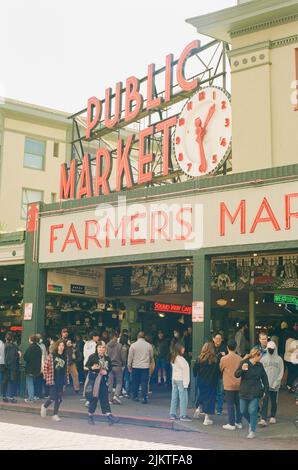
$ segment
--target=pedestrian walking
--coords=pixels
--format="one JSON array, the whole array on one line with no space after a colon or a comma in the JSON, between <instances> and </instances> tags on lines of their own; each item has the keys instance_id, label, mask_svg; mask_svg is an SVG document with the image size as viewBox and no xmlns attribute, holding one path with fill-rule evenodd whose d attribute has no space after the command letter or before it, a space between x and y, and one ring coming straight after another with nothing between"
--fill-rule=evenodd
<instances>
[{"instance_id":1,"label":"pedestrian walking","mask_svg":"<svg viewBox=\"0 0 298 470\"><path fill-rule=\"evenodd\" d=\"M288 333L288 337L285 344L285 349L284 360L287 367L288 372L287 381L287 387L288 391L294 393L295 389L294 383L298 377L298 322L295 322L292 329Z\"/></svg>"},{"instance_id":2,"label":"pedestrian walking","mask_svg":"<svg viewBox=\"0 0 298 470\"><path fill-rule=\"evenodd\" d=\"M72 341L68 340L66 344L66 348L68 363L68 367L69 373L72 379L72 382L75 393L79 394L80 388L79 377L77 368L76 363L76 350L74 345Z\"/></svg>"},{"instance_id":3,"label":"pedestrian walking","mask_svg":"<svg viewBox=\"0 0 298 470\"><path fill-rule=\"evenodd\" d=\"M0 394L2 394L3 379L3 375L5 366L5 347L4 343L2 339L3 338L1 334L0 339Z\"/></svg>"},{"instance_id":4,"label":"pedestrian walking","mask_svg":"<svg viewBox=\"0 0 298 470\"><path fill-rule=\"evenodd\" d=\"M259 338L259 340L257 344L254 347L260 350L261 352L261 356L263 357L267 352L268 336L266 332L262 331L264 332L261 331L258 338Z\"/></svg>"},{"instance_id":5,"label":"pedestrian walking","mask_svg":"<svg viewBox=\"0 0 298 470\"><path fill-rule=\"evenodd\" d=\"M137 341L130 346L128 358L128 369L131 374L132 372L132 397L134 401L139 401L138 395L139 387L141 384L142 403L147 405L148 401L148 390L149 372L150 364L153 359L153 350L152 345L145 341L145 333L142 331L138 333Z\"/></svg>"},{"instance_id":6,"label":"pedestrian walking","mask_svg":"<svg viewBox=\"0 0 298 470\"><path fill-rule=\"evenodd\" d=\"M206 425L212 425L213 421L209 416L215 414L216 393L219 379L219 366L213 342L208 342L204 344L200 354L194 366L193 373L196 378L197 376L198 397L196 405L197 407L197 411L201 410L205 417L203 424Z\"/></svg>"},{"instance_id":7,"label":"pedestrian walking","mask_svg":"<svg viewBox=\"0 0 298 470\"><path fill-rule=\"evenodd\" d=\"M162 385L162 380L164 385L168 384L167 383L167 368L169 360L170 351L169 342L167 338L166 339L164 333L161 329L158 333L157 339L155 343L156 353L156 364L158 379L158 385Z\"/></svg>"},{"instance_id":8,"label":"pedestrian walking","mask_svg":"<svg viewBox=\"0 0 298 470\"><path fill-rule=\"evenodd\" d=\"M284 366L282 358L278 355L277 350L277 346L273 341L269 341L267 347L268 354L262 357L261 362L263 365L268 378L269 386L269 392L267 396L263 398L263 403L261 411L261 419L258 424L262 426L267 426L267 422L268 416L267 417L269 401L270 399L271 403L271 410L269 424L276 424L277 405L278 399L278 394L283 376L284 372Z\"/></svg>"},{"instance_id":9,"label":"pedestrian walking","mask_svg":"<svg viewBox=\"0 0 298 470\"><path fill-rule=\"evenodd\" d=\"M129 338L127 334L123 332L119 340L119 341L122 346L122 349L123 357L125 357L125 365L123 375L123 396L127 398L130 396L131 388L131 375L128 369L127 364L130 345Z\"/></svg>"},{"instance_id":10,"label":"pedestrian walking","mask_svg":"<svg viewBox=\"0 0 298 470\"><path fill-rule=\"evenodd\" d=\"M40 373L34 380L35 399L42 398L48 395L48 390L45 390L49 387L46 387L45 382L43 375L44 365L46 361L48 353L47 350L46 346L43 341L43 338L41 334L37 334L36 336L38 340L37 343L40 348L42 353L41 362L41 369Z\"/></svg>"},{"instance_id":11,"label":"pedestrian walking","mask_svg":"<svg viewBox=\"0 0 298 470\"><path fill-rule=\"evenodd\" d=\"M237 345L236 340L230 340L227 345L228 349L228 354L222 357L220 361L220 369L222 373L225 399L226 399L228 414L228 424L223 425L223 429L228 430L242 429L240 406L239 390L240 388L240 379L235 377L235 373L239 366L242 358L236 353Z\"/></svg>"},{"instance_id":12,"label":"pedestrian walking","mask_svg":"<svg viewBox=\"0 0 298 470\"><path fill-rule=\"evenodd\" d=\"M68 330L67 328L62 328L61 333L61 335L59 339L62 339L64 341L65 345L66 345L68 338L69 335Z\"/></svg>"},{"instance_id":13,"label":"pedestrian walking","mask_svg":"<svg viewBox=\"0 0 298 470\"><path fill-rule=\"evenodd\" d=\"M106 415L110 424L114 424L120 420L113 416L111 410L109 402L108 381L108 375L112 368L112 365L110 359L106 354L106 347L104 342L99 342L96 348L96 352L90 355L86 364L86 368L89 370L86 381L86 397L89 401L88 416L88 424L95 424L94 417L98 401L99 399L102 412L102 414Z\"/></svg>"},{"instance_id":14,"label":"pedestrian walking","mask_svg":"<svg viewBox=\"0 0 298 470\"><path fill-rule=\"evenodd\" d=\"M170 410L170 419L174 420L177 419L177 411L178 405L180 408L180 421L192 421L187 415L188 397L188 389L190 381L190 369L189 364L184 357L185 352L185 348L182 344L178 344L175 351L171 354L172 376L172 390Z\"/></svg>"},{"instance_id":15,"label":"pedestrian walking","mask_svg":"<svg viewBox=\"0 0 298 470\"><path fill-rule=\"evenodd\" d=\"M213 334L213 338L214 350L216 355L218 367L219 369L220 359L228 353L227 348L223 340L223 334L220 332L216 332ZM217 385L216 396L216 415L223 415L224 393L223 380L221 375L220 368L219 370L218 381Z\"/></svg>"},{"instance_id":16,"label":"pedestrian walking","mask_svg":"<svg viewBox=\"0 0 298 470\"><path fill-rule=\"evenodd\" d=\"M28 398L25 399L25 402L29 403L33 403L35 398L34 381L38 377L40 376L42 360L42 353L41 349L38 344L39 338L35 335L31 335L29 338L29 346L25 352L23 358L25 362L26 389L27 390Z\"/></svg>"},{"instance_id":17,"label":"pedestrian walking","mask_svg":"<svg viewBox=\"0 0 298 470\"><path fill-rule=\"evenodd\" d=\"M236 352L239 356L243 357L246 353L246 332L248 327L246 323L242 323L241 322L240 327L235 336L235 340L237 345L235 353Z\"/></svg>"},{"instance_id":18,"label":"pedestrian walking","mask_svg":"<svg viewBox=\"0 0 298 470\"><path fill-rule=\"evenodd\" d=\"M84 383L85 379L84 368L84 344L85 344L82 338L82 335L76 333L75 338L75 353L76 357L75 361L77 368L79 376L79 381L80 383Z\"/></svg>"},{"instance_id":19,"label":"pedestrian walking","mask_svg":"<svg viewBox=\"0 0 298 470\"><path fill-rule=\"evenodd\" d=\"M99 333L97 332L91 332L89 336L89 340L85 342L84 349L83 348L84 364L84 369L87 370L86 365L87 362L90 355L94 354L96 350L96 347L99 341Z\"/></svg>"},{"instance_id":20,"label":"pedestrian walking","mask_svg":"<svg viewBox=\"0 0 298 470\"><path fill-rule=\"evenodd\" d=\"M267 375L261 362L262 352L259 348L253 348L248 355L244 357L235 373L235 378L241 378L240 389L240 408L241 414L245 417L249 424L249 433L246 437L251 439L257 437L255 436L257 421L257 416L260 399L268 394L269 390L269 385Z\"/></svg>"},{"instance_id":21,"label":"pedestrian walking","mask_svg":"<svg viewBox=\"0 0 298 470\"><path fill-rule=\"evenodd\" d=\"M123 375L124 368L126 364L127 357L125 348L123 348L122 344L118 340L119 338L117 333L113 331L111 341L108 342L107 347L107 354L110 359L111 363L111 371L110 371L108 384L109 390L109 399L111 403L122 404L120 397L122 393ZM115 384L115 393L113 390Z\"/></svg>"},{"instance_id":22,"label":"pedestrian walking","mask_svg":"<svg viewBox=\"0 0 298 470\"><path fill-rule=\"evenodd\" d=\"M66 347L64 340L60 338L56 343L53 349L53 352L48 355L44 368L44 374L46 382L50 390L50 396L41 407L41 417L45 418L47 414L47 409L54 401L54 411L52 419L55 421L62 421L58 414L62 400L64 387L69 383L69 373L67 360Z\"/></svg>"},{"instance_id":23,"label":"pedestrian walking","mask_svg":"<svg viewBox=\"0 0 298 470\"><path fill-rule=\"evenodd\" d=\"M4 358L5 361L3 377L3 387L2 391L3 395L3 402L9 402L16 403L17 401L15 397L17 393L17 382L19 374L19 361L21 354L17 346L14 342L14 338L11 333L7 333L5 339Z\"/></svg>"}]
</instances>

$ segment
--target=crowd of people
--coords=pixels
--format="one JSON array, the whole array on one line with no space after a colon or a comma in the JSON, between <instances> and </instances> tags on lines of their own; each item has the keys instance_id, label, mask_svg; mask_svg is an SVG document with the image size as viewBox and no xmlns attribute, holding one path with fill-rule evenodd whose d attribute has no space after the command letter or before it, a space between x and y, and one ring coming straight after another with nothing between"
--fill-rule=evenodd
<instances>
[{"instance_id":1,"label":"crowd of people","mask_svg":"<svg viewBox=\"0 0 298 470\"><path fill-rule=\"evenodd\" d=\"M180 407L179 420L186 421L202 417L204 426L213 425L215 414L222 415L225 401L229 420L222 428L230 431L243 428L242 419L247 420L249 427L248 438L254 438L259 414L259 426L265 426L276 423L278 396L285 368L288 372L286 386L290 392L296 393L296 404L298 404L298 322L289 329L283 322L280 335L271 335L270 340L266 331L260 331L257 344L247 352L246 325L241 325L235 336L226 343L222 332L215 332L211 340L205 343L193 364L192 372L196 382L196 409L193 419L187 415L192 355L192 331L190 327L182 333L174 329L172 339L166 337L163 331L159 331L155 339L140 331L133 343L127 330L101 333L93 331L85 341L79 333L71 336L67 328L63 328L59 338L43 338L41 334L30 335L28 348L22 353L10 332L0 339L0 381L3 401L15 403L19 392L20 363L25 365L26 403L33 403L41 398L45 400L41 406L41 416L46 418L49 406L53 405L53 421L60 421L59 410L66 387L70 382L76 395L82 392L88 412L88 423L94 424L94 415L99 401L102 413L112 425L119 420L112 414L111 405L122 405L123 398L129 398L147 405L152 380L162 387L171 387L170 420L177 420Z\"/></svg>"},{"instance_id":2,"label":"crowd of people","mask_svg":"<svg viewBox=\"0 0 298 470\"><path fill-rule=\"evenodd\" d=\"M223 425L223 429L231 431L243 428L242 421L243 417L248 422L249 430L247 437L250 439L255 438L257 423L263 427L276 423L278 396L285 370L287 368L287 379L286 386L289 392L296 394L296 402L298 406L298 323L296 322L291 329L282 325L283 357L278 354L279 336L271 336L270 341L266 331L261 331L258 338L258 343L246 354L247 346L245 336L246 325L241 325L236 335L225 344L222 332L215 332L211 340L204 344L193 367L193 374L196 379L196 410L193 418L204 417L203 425L213 425L213 414L222 415L224 400L226 401L228 416L228 423ZM178 343L171 359L173 370L173 378L172 397L170 411L170 419L177 419L178 401L180 408L180 419L185 422L192 419L186 415L190 372L189 364L184 358L184 347L180 347ZM267 414L270 403L270 415Z\"/></svg>"}]
</instances>

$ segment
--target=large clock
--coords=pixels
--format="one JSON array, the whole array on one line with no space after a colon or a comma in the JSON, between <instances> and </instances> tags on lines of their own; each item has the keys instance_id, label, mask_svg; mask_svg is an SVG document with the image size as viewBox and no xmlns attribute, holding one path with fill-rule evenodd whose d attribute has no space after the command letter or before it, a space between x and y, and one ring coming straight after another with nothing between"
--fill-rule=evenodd
<instances>
[{"instance_id":1,"label":"large clock","mask_svg":"<svg viewBox=\"0 0 298 470\"><path fill-rule=\"evenodd\" d=\"M191 177L198 177L213 173L219 169L223 164L231 152L232 126L232 121L230 95L227 92L220 88L212 86L200 89L188 100L178 118L175 133L175 153L178 164L185 174Z\"/></svg>"}]
</instances>

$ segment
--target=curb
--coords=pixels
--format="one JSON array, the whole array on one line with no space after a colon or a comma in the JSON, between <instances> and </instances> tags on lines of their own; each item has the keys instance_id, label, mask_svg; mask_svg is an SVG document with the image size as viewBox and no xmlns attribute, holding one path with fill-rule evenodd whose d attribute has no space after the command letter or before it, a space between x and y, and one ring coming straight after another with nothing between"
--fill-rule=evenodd
<instances>
[{"instance_id":1,"label":"curb","mask_svg":"<svg viewBox=\"0 0 298 470\"><path fill-rule=\"evenodd\" d=\"M127 424L146 427L179 431L194 432L199 432L190 428L184 428L184 426L179 423L172 422L171 420L165 419L155 419L144 417L129 416L121 415L116 415L120 420L119 424ZM40 408L30 406L26 406L11 404L0 404L0 410L18 412L29 413L37 415L40 415ZM83 419L87 420L87 412L85 412L67 409L61 409L61 416L71 418ZM101 422L107 422L107 418L102 415L96 415L95 420Z\"/></svg>"}]
</instances>

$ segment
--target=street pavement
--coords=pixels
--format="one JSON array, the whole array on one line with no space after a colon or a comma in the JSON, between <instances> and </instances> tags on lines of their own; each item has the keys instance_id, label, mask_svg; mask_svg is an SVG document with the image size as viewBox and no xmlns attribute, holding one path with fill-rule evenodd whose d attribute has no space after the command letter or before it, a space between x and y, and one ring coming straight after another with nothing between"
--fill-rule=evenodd
<instances>
[{"instance_id":1,"label":"street pavement","mask_svg":"<svg viewBox=\"0 0 298 470\"><path fill-rule=\"evenodd\" d=\"M45 419L33 414L9 411L0 411L0 449L16 450L21 449L46 449L50 450L61 449L128 450L181 450L185 449L214 450L298 450L298 438L280 439L265 439L260 432L254 441L239 437L235 440L235 433L231 432L226 433L222 432L221 435L206 432L188 432L163 429L155 429L123 424L117 424L110 426L105 423L98 423L94 426L89 425L85 419L63 418L61 422L53 422L50 416Z\"/></svg>"}]
</instances>

